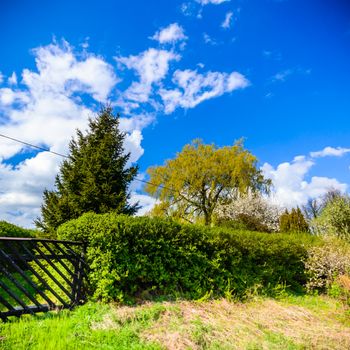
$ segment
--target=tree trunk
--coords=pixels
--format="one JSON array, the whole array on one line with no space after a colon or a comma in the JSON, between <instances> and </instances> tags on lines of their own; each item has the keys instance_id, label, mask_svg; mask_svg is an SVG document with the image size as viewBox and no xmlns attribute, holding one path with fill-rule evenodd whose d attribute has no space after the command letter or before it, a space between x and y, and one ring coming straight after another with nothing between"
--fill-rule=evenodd
<instances>
[{"instance_id":1,"label":"tree trunk","mask_svg":"<svg viewBox=\"0 0 350 350\"><path fill-rule=\"evenodd\" d=\"M205 213L205 224L206 226L210 226L211 224L212 219L212 215L209 213Z\"/></svg>"}]
</instances>

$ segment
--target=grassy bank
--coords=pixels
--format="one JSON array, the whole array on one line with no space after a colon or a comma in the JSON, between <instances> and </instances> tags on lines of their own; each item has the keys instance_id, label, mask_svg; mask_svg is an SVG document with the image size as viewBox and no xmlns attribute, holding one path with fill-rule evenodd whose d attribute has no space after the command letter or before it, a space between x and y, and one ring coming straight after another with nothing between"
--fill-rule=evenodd
<instances>
[{"instance_id":1,"label":"grassy bank","mask_svg":"<svg viewBox=\"0 0 350 350\"><path fill-rule=\"evenodd\" d=\"M198 302L180 301L172 303L148 303L134 307L89 303L70 312L52 313L44 315L22 317L19 321L15 319L5 324L0 324L0 348L5 350L12 349L28 349L45 350L58 349L214 349L350 349L350 317L349 310L336 300L325 296L289 296L279 300L264 298L258 298L245 303L231 302L225 299L214 301Z\"/></svg>"}]
</instances>

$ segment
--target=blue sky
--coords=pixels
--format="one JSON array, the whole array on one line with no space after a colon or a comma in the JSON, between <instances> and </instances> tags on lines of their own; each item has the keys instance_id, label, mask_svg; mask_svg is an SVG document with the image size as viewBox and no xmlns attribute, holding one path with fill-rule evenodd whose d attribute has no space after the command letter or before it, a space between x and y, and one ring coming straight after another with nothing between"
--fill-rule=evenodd
<instances>
[{"instance_id":1,"label":"blue sky","mask_svg":"<svg viewBox=\"0 0 350 350\"><path fill-rule=\"evenodd\" d=\"M159 164L172 157L187 143L198 137L209 143L227 145L244 136L246 145L259 159L259 165L275 184L275 200L285 206L301 205L307 198L320 195L331 186L348 192L350 181L350 123L350 3L346 1L257 0L119 1L26 1L15 0L0 2L0 133L63 152L76 127L85 128L88 116L96 112L101 104L109 101L122 116L122 127L128 134L126 147L132 154L132 159L139 163L142 177L148 166ZM0 218L28 226L39 213L43 187L51 188L60 160L45 152L35 152L7 140L0 140ZM148 210L154 201L145 195L138 184L132 187L134 200L139 200Z\"/></svg>"}]
</instances>

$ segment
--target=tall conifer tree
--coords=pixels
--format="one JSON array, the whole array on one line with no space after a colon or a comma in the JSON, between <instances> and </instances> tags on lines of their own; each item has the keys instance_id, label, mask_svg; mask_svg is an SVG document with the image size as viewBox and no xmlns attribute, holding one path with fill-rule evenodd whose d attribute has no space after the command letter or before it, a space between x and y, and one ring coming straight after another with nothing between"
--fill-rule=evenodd
<instances>
[{"instance_id":1,"label":"tall conifer tree","mask_svg":"<svg viewBox=\"0 0 350 350\"><path fill-rule=\"evenodd\" d=\"M56 189L52 191L45 190L43 196L43 204L41 208L42 216L35 221L36 226L42 229L48 234L53 235L57 227L68 220L76 218L87 212L104 213L112 211L125 214L133 214L138 210L138 205L132 205L128 204L129 197L128 186L135 177L138 170L137 166L126 167L131 154L125 154L123 144L126 135L119 130L119 116L114 116L111 107L104 107L95 119L89 119L89 127L85 135L78 129L76 138L72 139L69 146L70 153L67 159L63 161L55 181Z\"/></svg>"},{"instance_id":2,"label":"tall conifer tree","mask_svg":"<svg viewBox=\"0 0 350 350\"><path fill-rule=\"evenodd\" d=\"M301 211L299 207L295 208L297 209L293 208L289 213L287 209L281 216L280 219L280 231L283 232L309 232L309 227L306 221L304 216Z\"/></svg>"}]
</instances>

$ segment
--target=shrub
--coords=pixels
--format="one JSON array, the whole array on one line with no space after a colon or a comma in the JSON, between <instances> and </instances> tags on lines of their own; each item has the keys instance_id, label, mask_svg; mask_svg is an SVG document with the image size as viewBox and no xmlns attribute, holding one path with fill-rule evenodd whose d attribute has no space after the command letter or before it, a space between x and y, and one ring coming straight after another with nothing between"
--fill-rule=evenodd
<instances>
[{"instance_id":1,"label":"shrub","mask_svg":"<svg viewBox=\"0 0 350 350\"><path fill-rule=\"evenodd\" d=\"M156 218L119 216L113 213L100 215L89 213L77 219L66 223L57 230L59 238L85 241L88 245L86 258L90 267L89 280L92 294L97 299L124 301L139 297L143 298L158 295L191 298L199 298L205 295L220 296L231 293L241 298L253 286L259 284L266 290L274 288L277 284L286 283L290 288L297 289L306 283L303 261L307 256L307 250L317 238L301 235L297 237L290 235L270 234L242 231L237 231L221 228L211 229L206 227L193 225L184 225L168 220Z\"/></svg>"},{"instance_id":2,"label":"shrub","mask_svg":"<svg viewBox=\"0 0 350 350\"><path fill-rule=\"evenodd\" d=\"M344 303L350 306L350 276L348 275L339 275L328 289L328 294L331 296L341 300Z\"/></svg>"},{"instance_id":3,"label":"shrub","mask_svg":"<svg viewBox=\"0 0 350 350\"><path fill-rule=\"evenodd\" d=\"M247 230L251 231L264 232L271 232L270 228L262 223L258 217L252 216L248 214L240 213L242 214L238 214L234 220L224 219L218 219L216 223L217 226L222 227L230 227L234 229Z\"/></svg>"},{"instance_id":4,"label":"shrub","mask_svg":"<svg viewBox=\"0 0 350 350\"><path fill-rule=\"evenodd\" d=\"M350 241L350 196L339 196L328 202L328 203L323 210L320 216L312 221L312 226L314 231L319 234L330 235L345 239Z\"/></svg>"},{"instance_id":5,"label":"shrub","mask_svg":"<svg viewBox=\"0 0 350 350\"><path fill-rule=\"evenodd\" d=\"M334 238L328 238L323 241L323 244L309 248L308 257L305 263L306 270L308 277L307 288L309 291L316 290L323 292L327 291L337 279L340 276L350 274L350 245L342 240Z\"/></svg>"},{"instance_id":6,"label":"shrub","mask_svg":"<svg viewBox=\"0 0 350 350\"><path fill-rule=\"evenodd\" d=\"M38 235L38 231L29 229L26 229L4 221L0 221L0 237L21 237L25 238L30 237L34 237Z\"/></svg>"}]
</instances>

